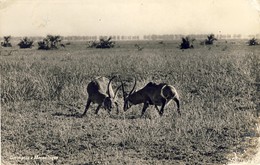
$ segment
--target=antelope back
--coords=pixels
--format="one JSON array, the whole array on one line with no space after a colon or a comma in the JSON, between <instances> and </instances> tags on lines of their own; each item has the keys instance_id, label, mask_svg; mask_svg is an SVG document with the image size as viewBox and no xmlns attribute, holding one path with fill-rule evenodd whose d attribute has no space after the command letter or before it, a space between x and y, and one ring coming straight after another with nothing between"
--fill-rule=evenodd
<instances>
[{"instance_id":1,"label":"antelope back","mask_svg":"<svg viewBox=\"0 0 260 165\"><path fill-rule=\"evenodd\" d=\"M157 84L152 82L150 82L143 88L146 93L151 99L155 99L155 100L160 98L162 93L162 89L167 85L164 83Z\"/></svg>"},{"instance_id":2,"label":"antelope back","mask_svg":"<svg viewBox=\"0 0 260 165\"><path fill-rule=\"evenodd\" d=\"M115 94L114 93L112 86L112 81L110 84L108 89L108 87L109 79L105 77L96 77L93 81L96 85L99 92L104 94L109 95L109 91L112 98L113 98Z\"/></svg>"}]
</instances>

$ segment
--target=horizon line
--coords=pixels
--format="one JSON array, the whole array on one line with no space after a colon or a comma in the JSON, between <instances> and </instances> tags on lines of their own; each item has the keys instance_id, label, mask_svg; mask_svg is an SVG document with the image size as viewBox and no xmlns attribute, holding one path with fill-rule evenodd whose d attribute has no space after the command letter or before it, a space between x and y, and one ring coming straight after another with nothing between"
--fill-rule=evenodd
<instances>
[{"instance_id":1,"label":"horizon line","mask_svg":"<svg viewBox=\"0 0 260 165\"><path fill-rule=\"evenodd\" d=\"M180 34L182 33L176 34L178 33L172 34L155 34L135 35L64 35L54 34L48 33L50 34L42 35L23 35L19 36L7 35L1 35L0 38L2 39L6 36L11 36L11 38L22 38L26 37L37 38L37 37L42 38L46 37L48 35L60 36L64 38L71 37L78 37L82 39L91 40L93 40L103 38L105 39L109 37L112 37L112 39L119 40L164 40L173 40L178 39L182 37L195 37L202 38L207 36L211 34L214 34L216 38L223 39L245 39L253 37L258 38L260 38L260 33L250 34L216 34L212 33L192 34Z\"/></svg>"}]
</instances>

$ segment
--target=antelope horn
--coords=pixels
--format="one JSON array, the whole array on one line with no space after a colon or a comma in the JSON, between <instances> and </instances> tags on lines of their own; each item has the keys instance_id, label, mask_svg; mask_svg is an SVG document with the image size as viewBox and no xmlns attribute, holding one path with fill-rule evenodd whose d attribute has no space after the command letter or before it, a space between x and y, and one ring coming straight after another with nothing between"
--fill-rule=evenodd
<instances>
[{"instance_id":1,"label":"antelope horn","mask_svg":"<svg viewBox=\"0 0 260 165\"><path fill-rule=\"evenodd\" d=\"M136 76L135 78L135 82L133 87L129 94L130 96L134 90L136 86Z\"/></svg>"},{"instance_id":2,"label":"antelope horn","mask_svg":"<svg viewBox=\"0 0 260 165\"><path fill-rule=\"evenodd\" d=\"M126 97L125 94L124 86L121 78L120 78L122 89L123 95L124 101Z\"/></svg>"},{"instance_id":3,"label":"antelope horn","mask_svg":"<svg viewBox=\"0 0 260 165\"><path fill-rule=\"evenodd\" d=\"M113 76L109 81L107 88L108 92L108 96L111 98L110 90L109 89L111 82L116 76Z\"/></svg>"},{"instance_id":4,"label":"antelope horn","mask_svg":"<svg viewBox=\"0 0 260 165\"><path fill-rule=\"evenodd\" d=\"M115 95L114 97L115 99L119 90L122 85L119 85L116 90L115 93Z\"/></svg>"}]
</instances>

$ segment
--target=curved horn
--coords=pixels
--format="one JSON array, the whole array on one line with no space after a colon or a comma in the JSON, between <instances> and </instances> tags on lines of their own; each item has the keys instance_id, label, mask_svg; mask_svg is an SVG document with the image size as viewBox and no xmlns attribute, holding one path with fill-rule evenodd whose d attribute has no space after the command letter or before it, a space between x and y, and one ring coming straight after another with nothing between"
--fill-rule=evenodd
<instances>
[{"instance_id":1,"label":"curved horn","mask_svg":"<svg viewBox=\"0 0 260 165\"><path fill-rule=\"evenodd\" d=\"M133 87L129 94L130 96L134 90L136 86L136 76L135 78L135 82Z\"/></svg>"},{"instance_id":2,"label":"curved horn","mask_svg":"<svg viewBox=\"0 0 260 165\"><path fill-rule=\"evenodd\" d=\"M118 92L121 86L122 85L119 85L116 90L115 93L114 99L115 98L116 98Z\"/></svg>"},{"instance_id":3,"label":"curved horn","mask_svg":"<svg viewBox=\"0 0 260 165\"><path fill-rule=\"evenodd\" d=\"M107 88L108 92L108 96L111 98L110 90L109 89L111 82L116 76L113 76L109 81Z\"/></svg>"},{"instance_id":4,"label":"curved horn","mask_svg":"<svg viewBox=\"0 0 260 165\"><path fill-rule=\"evenodd\" d=\"M122 89L124 101L126 99L124 87L122 79L120 78Z\"/></svg>"}]
</instances>

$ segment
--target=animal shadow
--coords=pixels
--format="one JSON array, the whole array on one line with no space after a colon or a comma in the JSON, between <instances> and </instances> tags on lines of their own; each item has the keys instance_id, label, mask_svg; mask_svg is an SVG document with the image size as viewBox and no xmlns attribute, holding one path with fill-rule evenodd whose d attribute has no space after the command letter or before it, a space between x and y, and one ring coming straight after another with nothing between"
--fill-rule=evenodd
<instances>
[{"instance_id":1,"label":"animal shadow","mask_svg":"<svg viewBox=\"0 0 260 165\"><path fill-rule=\"evenodd\" d=\"M115 120L121 120L128 119L126 120L140 119L141 118L140 115L110 115L110 119L111 118Z\"/></svg>"},{"instance_id":2,"label":"animal shadow","mask_svg":"<svg viewBox=\"0 0 260 165\"><path fill-rule=\"evenodd\" d=\"M75 107L75 105L67 104L69 105L62 103L58 103L59 106L62 106L69 111L66 115L66 113L58 112L53 113L52 116L57 116L72 117L81 118L82 116L83 115L79 113L80 109L79 107Z\"/></svg>"},{"instance_id":3,"label":"animal shadow","mask_svg":"<svg viewBox=\"0 0 260 165\"><path fill-rule=\"evenodd\" d=\"M82 117L80 113L78 112L74 113L66 114L60 112L56 112L51 115L53 116L59 116L70 117L81 118Z\"/></svg>"}]
</instances>

